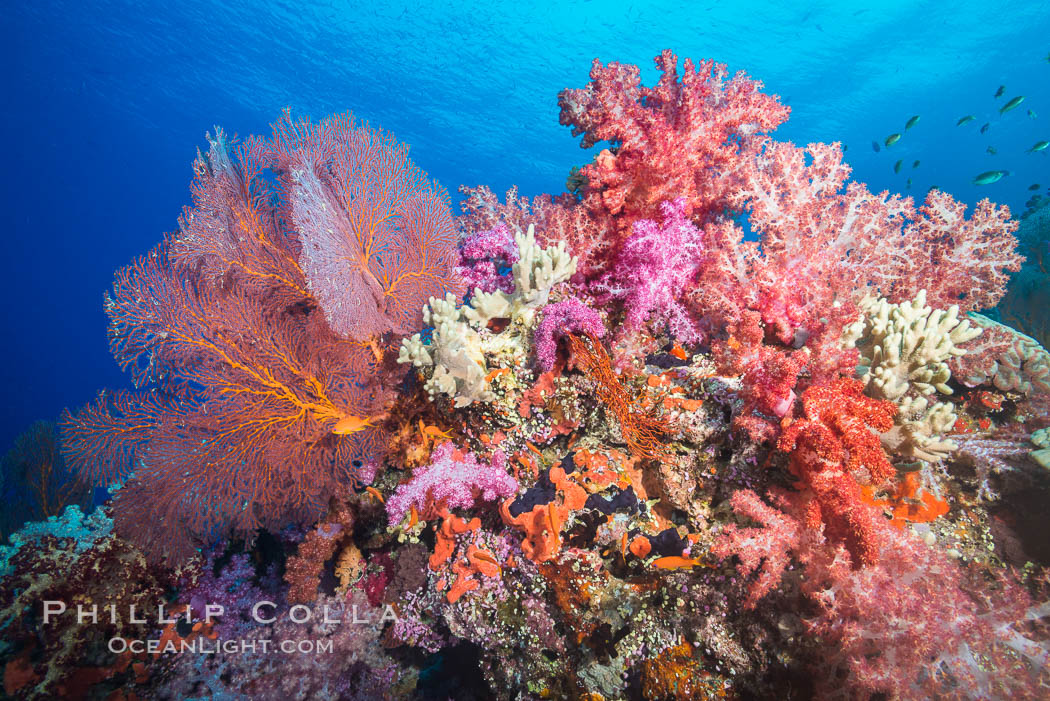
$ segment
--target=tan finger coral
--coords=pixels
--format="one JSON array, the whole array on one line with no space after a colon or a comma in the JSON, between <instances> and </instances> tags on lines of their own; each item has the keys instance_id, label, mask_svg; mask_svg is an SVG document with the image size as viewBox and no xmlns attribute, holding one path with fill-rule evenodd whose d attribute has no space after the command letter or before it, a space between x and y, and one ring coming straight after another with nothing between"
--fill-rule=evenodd
<instances>
[{"instance_id":1,"label":"tan finger coral","mask_svg":"<svg viewBox=\"0 0 1050 701\"><path fill-rule=\"evenodd\" d=\"M434 327L428 344L419 333L402 341L398 363L410 363L427 376L425 386L432 398L442 394L454 398L457 408L476 402L491 402L495 397L490 385L494 370L522 364L527 356L529 335L535 323L536 311L546 305L554 286L569 279L576 270L576 259L567 253L563 245L542 249L536 242L532 225L525 234L516 234L519 257L511 269L515 288L512 293L500 291L476 293L468 305L457 306L454 297L432 298L423 310L424 322ZM505 318L508 322L499 333L489 329L489 321Z\"/></svg>"},{"instance_id":2,"label":"tan finger coral","mask_svg":"<svg viewBox=\"0 0 1050 701\"><path fill-rule=\"evenodd\" d=\"M885 447L897 456L932 461L946 457L954 448L954 443L941 437L957 420L950 404L929 401L928 397L936 392L953 394L947 383L951 376L949 360L966 352L958 346L981 335L981 329L972 327L968 320L960 319L958 307L954 305L947 310L936 310L927 305L925 291L920 291L914 300L892 305L885 299L868 298L860 303L863 316L846 330L846 341L855 342L862 356L858 374L866 386L865 393L875 398L890 400L898 405L897 427L882 436Z\"/></svg>"}]
</instances>

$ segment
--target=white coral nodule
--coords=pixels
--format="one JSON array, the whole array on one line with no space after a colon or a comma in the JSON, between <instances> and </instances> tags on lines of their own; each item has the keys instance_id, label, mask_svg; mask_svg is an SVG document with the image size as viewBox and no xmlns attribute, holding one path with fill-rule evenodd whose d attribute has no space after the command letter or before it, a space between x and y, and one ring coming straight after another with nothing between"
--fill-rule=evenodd
<instances>
[{"instance_id":1,"label":"white coral nodule","mask_svg":"<svg viewBox=\"0 0 1050 701\"><path fill-rule=\"evenodd\" d=\"M423 310L424 322L433 327L428 344L418 333L402 342L397 362L405 364L410 363L428 377L424 385L432 399L441 394L454 398L456 407L463 407L476 402L491 402L496 398L490 386L490 361L501 359L510 362L522 362L527 352L528 332L534 325L536 311L546 305L554 286L569 279L576 270L577 259L569 255L562 243L550 248L541 248L535 239L534 228L531 224L527 232L515 235L520 257L511 268L515 291L475 292L469 304L457 307L455 298L450 294L443 299L432 297ZM486 327L492 319L509 319L510 323L502 332L494 333Z\"/></svg>"}]
</instances>

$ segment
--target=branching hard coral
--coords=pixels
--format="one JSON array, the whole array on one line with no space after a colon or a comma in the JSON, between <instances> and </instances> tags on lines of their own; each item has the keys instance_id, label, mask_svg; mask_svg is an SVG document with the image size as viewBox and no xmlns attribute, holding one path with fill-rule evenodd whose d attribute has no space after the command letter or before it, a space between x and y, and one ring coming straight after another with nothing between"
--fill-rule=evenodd
<instances>
[{"instance_id":1,"label":"branching hard coral","mask_svg":"<svg viewBox=\"0 0 1050 701\"><path fill-rule=\"evenodd\" d=\"M981 327L970 327L969 320L959 318L959 307L954 305L947 310L935 310L926 304L926 292L922 289L914 300L892 305L884 299L867 298L860 303L862 317L845 330L844 342L859 347L861 360L858 372L869 396L894 402L898 408L895 428L884 435L883 441L889 451L896 455L930 461L936 461L948 456L955 445L941 437L955 425L957 417L950 404L939 402L930 403L927 398L936 392L951 396L952 390L947 383L951 376L948 362L967 353L961 346L981 335Z\"/></svg>"},{"instance_id":2,"label":"branching hard coral","mask_svg":"<svg viewBox=\"0 0 1050 701\"><path fill-rule=\"evenodd\" d=\"M850 336L856 335L862 359L860 374L870 396L899 403L909 392L928 395L936 391L950 395L953 391L945 384L951 375L946 361L967 352L959 346L981 335L981 329L971 327L968 320L960 319L958 306L953 306L947 310L935 310L926 303L926 294L924 289L912 301L892 305L884 299L868 299L861 303L862 317L855 327L847 330Z\"/></svg>"},{"instance_id":3,"label":"branching hard coral","mask_svg":"<svg viewBox=\"0 0 1050 701\"><path fill-rule=\"evenodd\" d=\"M958 380L968 386L990 385L1004 392L1016 392L1027 395L1037 392L1050 392L1050 354L1034 339L1016 330L980 314L970 312L969 319L983 332L980 337L965 344L963 349L966 353L952 359L950 366Z\"/></svg>"},{"instance_id":4,"label":"branching hard coral","mask_svg":"<svg viewBox=\"0 0 1050 701\"><path fill-rule=\"evenodd\" d=\"M517 480L507 472L507 460L501 450L495 450L489 463L482 462L473 454L460 450L450 441L435 447L429 464L413 471L410 481L399 485L392 496L385 502L390 525L398 525L414 508L421 519L434 518L443 510L472 508L478 501L497 501L511 496L519 490Z\"/></svg>"},{"instance_id":5,"label":"branching hard coral","mask_svg":"<svg viewBox=\"0 0 1050 701\"><path fill-rule=\"evenodd\" d=\"M547 305L553 287L569 278L575 270L575 259L568 255L563 246L544 249L536 242L532 225L526 232L517 234L518 260L513 264L511 276L515 288L510 293L497 289L491 292L476 292L468 305L458 306L450 295L444 299L432 298L423 311L424 322L434 327L427 342L418 334L403 340L397 362L411 364L428 375L425 386L432 399L443 394L455 399L456 407L463 407L475 402L489 402L495 399L489 385L493 368L517 366L525 360L529 335L533 330L537 311ZM488 330L489 321L507 319L507 327L498 333Z\"/></svg>"},{"instance_id":6,"label":"branching hard coral","mask_svg":"<svg viewBox=\"0 0 1050 701\"><path fill-rule=\"evenodd\" d=\"M504 203L487 187L483 185L471 188L461 186L460 191L468 198L461 203L463 213L456 222L464 231L467 239L501 225L506 226L512 234L524 233L534 225L539 242L546 247L554 247L563 243L578 261L576 278L591 278L591 266L613 242L599 224L590 218L585 209L578 206L575 197L569 194L553 197L546 195L537 196L531 202L518 194L516 186L507 190Z\"/></svg>"},{"instance_id":7,"label":"branching hard coral","mask_svg":"<svg viewBox=\"0 0 1050 701\"><path fill-rule=\"evenodd\" d=\"M1035 447L1030 453L1032 459L1045 469L1050 470L1050 428L1042 428L1032 433L1030 437L1031 444Z\"/></svg>"},{"instance_id":8,"label":"branching hard coral","mask_svg":"<svg viewBox=\"0 0 1050 701\"><path fill-rule=\"evenodd\" d=\"M535 240L534 229L531 225L524 235L518 234L515 239L518 247L518 259L513 265L511 273L514 289L512 293L496 290L490 293L482 292L474 295L469 306L464 309L464 315L475 324L482 325L493 319L507 318L527 326L531 324L536 311L546 305L554 286L569 279L576 270L576 261L562 244L553 247L543 248Z\"/></svg>"}]
</instances>

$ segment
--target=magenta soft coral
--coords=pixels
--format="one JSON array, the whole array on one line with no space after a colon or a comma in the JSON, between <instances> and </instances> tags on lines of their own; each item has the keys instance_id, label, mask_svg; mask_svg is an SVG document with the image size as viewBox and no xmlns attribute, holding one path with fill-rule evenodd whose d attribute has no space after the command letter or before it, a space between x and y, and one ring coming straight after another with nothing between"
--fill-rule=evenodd
<instances>
[{"instance_id":1,"label":"magenta soft coral","mask_svg":"<svg viewBox=\"0 0 1050 701\"><path fill-rule=\"evenodd\" d=\"M625 311L623 324L618 331L619 336L636 333L650 326L655 332L666 330L685 343L698 343L701 339L699 323L685 303L686 293L694 287L704 260L703 234L686 216L686 198L679 197L660 205L661 223L648 219L635 222L631 234L625 241L609 273L591 286L591 292L601 301L621 300Z\"/></svg>"},{"instance_id":2,"label":"magenta soft coral","mask_svg":"<svg viewBox=\"0 0 1050 701\"><path fill-rule=\"evenodd\" d=\"M599 313L575 299L568 299L546 306L543 311L543 317L534 335L534 344L538 366L545 372L552 369L556 361L557 342L568 334L588 334L600 339L606 332Z\"/></svg>"},{"instance_id":3,"label":"magenta soft coral","mask_svg":"<svg viewBox=\"0 0 1050 701\"><path fill-rule=\"evenodd\" d=\"M491 228L470 233L461 243L459 249L460 261L455 271L461 276L468 291L479 290L483 292L492 292L499 290L510 293L514 291L514 284L510 274L511 267L519 258L514 236L504 221L499 221Z\"/></svg>"},{"instance_id":4,"label":"magenta soft coral","mask_svg":"<svg viewBox=\"0 0 1050 701\"><path fill-rule=\"evenodd\" d=\"M450 442L445 442L434 449L429 464L415 470L410 481L400 485L386 503L387 515L392 526L400 523L413 507L424 518L436 517L442 510L473 507L478 500L493 501L507 498L516 494L518 487L516 479L507 472L506 459L502 451L495 451L489 464L479 461L475 455L459 450Z\"/></svg>"}]
</instances>

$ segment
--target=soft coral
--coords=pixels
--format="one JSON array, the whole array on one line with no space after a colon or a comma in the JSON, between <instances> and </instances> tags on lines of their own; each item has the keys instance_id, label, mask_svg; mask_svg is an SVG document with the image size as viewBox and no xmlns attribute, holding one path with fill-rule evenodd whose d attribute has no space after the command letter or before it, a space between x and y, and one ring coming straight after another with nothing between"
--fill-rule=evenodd
<instances>
[{"instance_id":1,"label":"soft coral","mask_svg":"<svg viewBox=\"0 0 1050 701\"><path fill-rule=\"evenodd\" d=\"M813 527L823 524L829 539L844 543L856 563L871 564L878 558L878 513L864 500L860 484L882 484L896 473L879 441L879 433L891 429L897 407L890 402L872 399L863 395L863 384L851 378L842 378L829 384L811 387L802 394L803 416L786 427L778 442L779 450L790 453L790 470L800 480L809 498L806 508L806 522Z\"/></svg>"}]
</instances>

